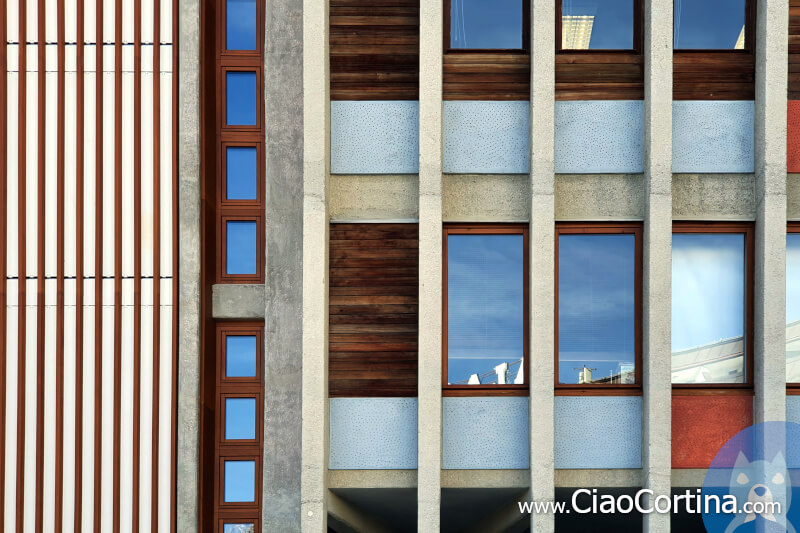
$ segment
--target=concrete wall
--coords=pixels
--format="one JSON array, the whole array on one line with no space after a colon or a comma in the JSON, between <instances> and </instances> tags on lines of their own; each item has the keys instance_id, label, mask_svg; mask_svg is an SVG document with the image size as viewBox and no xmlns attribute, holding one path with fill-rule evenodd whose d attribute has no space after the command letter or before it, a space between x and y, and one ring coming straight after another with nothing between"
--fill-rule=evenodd
<instances>
[{"instance_id":1,"label":"concrete wall","mask_svg":"<svg viewBox=\"0 0 800 533\"><path fill-rule=\"evenodd\" d=\"M418 209L419 177L413 174L396 175L392 174L382 175L331 175L330 194L330 218L334 221L351 221L355 220L372 221L405 220L417 220L419 215Z\"/></svg>"}]
</instances>

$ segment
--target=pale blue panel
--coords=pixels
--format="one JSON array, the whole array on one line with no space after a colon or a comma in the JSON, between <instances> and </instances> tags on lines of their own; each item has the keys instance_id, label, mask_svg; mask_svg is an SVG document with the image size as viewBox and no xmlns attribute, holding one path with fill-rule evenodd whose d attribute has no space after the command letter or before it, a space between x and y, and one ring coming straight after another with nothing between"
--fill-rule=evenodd
<instances>
[{"instance_id":1,"label":"pale blue panel","mask_svg":"<svg viewBox=\"0 0 800 533\"><path fill-rule=\"evenodd\" d=\"M560 469L602 469L641 468L641 396L560 396L555 398L555 468Z\"/></svg>"},{"instance_id":2,"label":"pale blue panel","mask_svg":"<svg viewBox=\"0 0 800 533\"><path fill-rule=\"evenodd\" d=\"M444 469L528 469L530 454L529 447L529 397L444 397L443 402L443 432L442 457Z\"/></svg>"},{"instance_id":3,"label":"pale blue panel","mask_svg":"<svg viewBox=\"0 0 800 533\"><path fill-rule=\"evenodd\" d=\"M417 469L417 398L330 398L330 469L356 470L365 469Z\"/></svg>"},{"instance_id":4,"label":"pale blue panel","mask_svg":"<svg viewBox=\"0 0 800 533\"><path fill-rule=\"evenodd\" d=\"M528 173L530 168L529 138L530 134L529 121L529 101L444 101L444 155L443 168L445 173L484 173L493 174Z\"/></svg>"},{"instance_id":5,"label":"pale blue panel","mask_svg":"<svg viewBox=\"0 0 800 533\"><path fill-rule=\"evenodd\" d=\"M643 173L643 101L556 101L555 114L555 173Z\"/></svg>"},{"instance_id":6,"label":"pale blue panel","mask_svg":"<svg viewBox=\"0 0 800 533\"><path fill-rule=\"evenodd\" d=\"M753 119L754 113L754 101L674 101L673 106L673 173L750 173L754 171Z\"/></svg>"},{"instance_id":7,"label":"pale blue panel","mask_svg":"<svg viewBox=\"0 0 800 533\"><path fill-rule=\"evenodd\" d=\"M418 174L419 162L419 103L415 101L331 101L331 174Z\"/></svg>"},{"instance_id":8,"label":"pale blue panel","mask_svg":"<svg viewBox=\"0 0 800 533\"><path fill-rule=\"evenodd\" d=\"M794 395L786 395L786 420L800 425L800 396ZM800 468L800 447L796 446L787 446L787 465L791 468Z\"/></svg>"}]
</instances>

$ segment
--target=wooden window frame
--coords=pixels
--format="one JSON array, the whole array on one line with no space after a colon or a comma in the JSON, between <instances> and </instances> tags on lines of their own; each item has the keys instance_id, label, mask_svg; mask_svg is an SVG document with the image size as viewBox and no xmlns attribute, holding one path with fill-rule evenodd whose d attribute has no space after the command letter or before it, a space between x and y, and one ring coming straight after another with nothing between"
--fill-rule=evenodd
<instances>
[{"instance_id":1,"label":"wooden window frame","mask_svg":"<svg viewBox=\"0 0 800 533\"><path fill-rule=\"evenodd\" d=\"M562 48L562 37L563 27L562 23L563 5L563 0L556 0L555 12L556 36L555 50L557 55L574 54L610 54L615 55L619 54L636 55L640 55L643 53L644 31L644 15L643 0L633 0L633 48L625 49L566 49Z\"/></svg>"},{"instance_id":2,"label":"wooden window frame","mask_svg":"<svg viewBox=\"0 0 800 533\"><path fill-rule=\"evenodd\" d=\"M219 245L217 255L218 282L231 284L244 283L264 283L265 232L263 215L257 210L246 211L242 210L222 212L219 217L218 234L217 241ZM256 272L252 274L227 274L227 237L226 224L231 221L252 222L256 223Z\"/></svg>"},{"instance_id":3,"label":"wooden window frame","mask_svg":"<svg viewBox=\"0 0 800 533\"><path fill-rule=\"evenodd\" d=\"M673 53L702 54L708 54L717 55L721 53L746 54L753 54L755 50L756 16L756 10L757 0L745 0L745 41L743 49L692 49L679 49L675 47L674 36L675 12L673 4Z\"/></svg>"},{"instance_id":4,"label":"wooden window frame","mask_svg":"<svg viewBox=\"0 0 800 533\"><path fill-rule=\"evenodd\" d=\"M754 256L755 222L718 222L674 221L672 233L699 234L743 234L745 238L745 301L744 334L745 378L744 383L714 383L696 384L690 383L672 384L673 395L722 395L739 394L752 395L753 391L754 353L754 285L755 263Z\"/></svg>"},{"instance_id":5,"label":"wooden window frame","mask_svg":"<svg viewBox=\"0 0 800 533\"><path fill-rule=\"evenodd\" d=\"M218 12L218 22L217 33L220 37L217 58L237 58L261 59L261 50L264 40L264 24L258 21L265 21L265 2L257 0L255 1L256 9L256 46L254 50L231 50L227 49L227 4L228 0L220 0L220 8Z\"/></svg>"},{"instance_id":6,"label":"wooden window frame","mask_svg":"<svg viewBox=\"0 0 800 533\"><path fill-rule=\"evenodd\" d=\"M531 0L522 0L523 18L522 22L523 28L522 42L523 46L518 49L476 48L453 48L450 46L451 38L451 0L444 0L444 14L443 49L445 54L521 54L526 55L530 53L531 47L531 32L530 28L531 24Z\"/></svg>"},{"instance_id":7,"label":"wooden window frame","mask_svg":"<svg viewBox=\"0 0 800 533\"><path fill-rule=\"evenodd\" d=\"M556 396L571 396L642 395L642 336L643 238L643 224L639 222L557 222L555 230L555 272L554 341L554 387ZM560 235L631 235L635 237L634 266L634 299L635 357L634 384L600 384L592 385L559 383L559 239Z\"/></svg>"},{"instance_id":8,"label":"wooden window frame","mask_svg":"<svg viewBox=\"0 0 800 533\"><path fill-rule=\"evenodd\" d=\"M250 207L259 209L264 205L265 197L265 178L262 165L260 163L264 158L264 143L247 140L238 141L232 140L220 142L220 153L218 158L219 164L218 174L221 178L218 180L217 199L217 209L221 208ZM256 189L257 193L255 199L227 199L227 184L228 180L227 169L227 148L255 148L257 161L256 172Z\"/></svg>"},{"instance_id":9,"label":"wooden window frame","mask_svg":"<svg viewBox=\"0 0 800 533\"><path fill-rule=\"evenodd\" d=\"M530 331L529 266L529 230L527 224L512 224L477 223L473 224L447 224L443 226L443 272L442 321L443 325L442 346L442 386L443 396L528 396L530 385L530 359L529 355ZM448 385L448 240L449 235L523 235L523 351L524 381L522 385L517 384L495 385Z\"/></svg>"},{"instance_id":10,"label":"wooden window frame","mask_svg":"<svg viewBox=\"0 0 800 533\"><path fill-rule=\"evenodd\" d=\"M218 106L220 117L220 130L223 132L241 132L254 134L256 137L264 131L264 105L263 96L264 92L263 67L252 65L252 60L242 60L238 59L226 61L226 65L220 68L220 74L218 78L219 87L218 94ZM256 124L227 124L227 72L251 72L255 74L256 82L256 103L255 101Z\"/></svg>"},{"instance_id":11,"label":"wooden window frame","mask_svg":"<svg viewBox=\"0 0 800 533\"><path fill-rule=\"evenodd\" d=\"M800 382L787 382L786 389L787 395L800 395ZM800 234L800 221L793 221L787 223L787 234ZM788 270L787 275L788 277Z\"/></svg>"}]
</instances>

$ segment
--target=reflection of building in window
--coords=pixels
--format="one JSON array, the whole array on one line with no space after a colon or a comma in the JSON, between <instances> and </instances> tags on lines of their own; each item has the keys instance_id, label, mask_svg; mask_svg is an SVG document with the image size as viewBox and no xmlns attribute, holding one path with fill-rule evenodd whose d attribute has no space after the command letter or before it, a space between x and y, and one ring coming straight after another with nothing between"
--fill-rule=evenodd
<instances>
[{"instance_id":1,"label":"reflection of building in window","mask_svg":"<svg viewBox=\"0 0 800 533\"><path fill-rule=\"evenodd\" d=\"M743 25L740 33L734 46L734 49L740 50L744 50L745 36L745 26Z\"/></svg>"},{"instance_id":2,"label":"reflection of building in window","mask_svg":"<svg viewBox=\"0 0 800 533\"><path fill-rule=\"evenodd\" d=\"M787 324L786 332L786 345L787 367L787 382L792 383L800 382L800 320Z\"/></svg>"},{"instance_id":3,"label":"reflection of building in window","mask_svg":"<svg viewBox=\"0 0 800 533\"><path fill-rule=\"evenodd\" d=\"M744 341L742 335L672 353L672 383L676 384L687 383L744 383L744 364L743 351Z\"/></svg>"},{"instance_id":4,"label":"reflection of building in window","mask_svg":"<svg viewBox=\"0 0 800 533\"><path fill-rule=\"evenodd\" d=\"M562 15L562 49L589 49L594 20L594 15Z\"/></svg>"},{"instance_id":5,"label":"reflection of building in window","mask_svg":"<svg viewBox=\"0 0 800 533\"><path fill-rule=\"evenodd\" d=\"M593 378L591 369L584 367L579 374L579 384L635 384L635 368L633 364L619 364L617 371L607 376Z\"/></svg>"},{"instance_id":6,"label":"reflection of building in window","mask_svg":"<svg viewBox=\"0 0 800 533\"><path fill-rule=\"evenodd\" d=\"M523 358L510 363L504 362L485 372L471 374L467 380L458 381L450 384L455 385L475 385L498 384L504 385L507 384L524 384L524 367Z\"/></svg>"}]
</instances>

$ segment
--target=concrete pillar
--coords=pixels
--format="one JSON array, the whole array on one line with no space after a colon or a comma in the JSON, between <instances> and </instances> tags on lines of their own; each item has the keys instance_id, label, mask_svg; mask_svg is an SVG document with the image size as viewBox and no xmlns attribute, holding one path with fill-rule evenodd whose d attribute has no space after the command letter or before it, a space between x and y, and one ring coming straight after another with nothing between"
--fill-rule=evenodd
<instances>
[{"instance_id":1,"label":"concrete pillar","mask_svg":"<svg viewBox=\"0 0 800 533\"><path fill-rule=\"evenodd\" d=\"M530 266L530 366L529 370L530 394L531 490L533 499L540 502L555 500L554 454L554 307L555 303L554 272L555 236L554 229L555 213L554 194L555 46L554 3L550 0L534 0L531 4L531 43L530 158L531 216L529 232ZM531 532L545 533L554 531L554 516L550 514L531 514Z\"/></svg>"},{"instance_id":2,"label":"concrete pillar","mask_svg":"<svg viewBox=\"0 0 800 533\"><path fill-rule=\"evenodd\" d=\"M645 199L643 282L643 446L643 486L658 495L670 495L671 485L671 254L672 232L672 86L673 1L669 0L645 0L644 77L645 86L644 115L644 165ZM644 530L653 533L670 531L670 515L652 513L644 517Z\"/></svg>"},{"instance_id":3,"label":"concrete pillar","mask_svg":"<svg viewBox=\"0 0 800 533\"><path fill-rule=\"evenodd\" d=\"M179 273L179 298L177 309L179 314L178 353L177 471L176 520L177 531L185 533L198 531L199 451L200 352L200 302L201 298L200 277L200 205L200 41L200 4L198 0L186 0L179 3L178 35L179 51L178 74L179 82L178 115L179 215Z\"/></svg>"},{"instance_id":4,"label":"concrete pillar","mask_svg":"<svg viewBox=\"0 0 800 533\"><path fill-rule=\"evenodd\" d=\"M419 202L419 312L418 397L418 533L433 533L440 531L442 423L442 251L442 103L443 3L439 1L423 1L420 6L420 127Z\"/></svg>"},{"instance_id":5,"label":"concrete pillar","mask_svg":"<svg viewBox=\"0 0 800 533\"><path fill-rule=\"evenodd\" d=\"M303 257L302 374L302 424L301 523L303 532L323 533L327 532L327 513L326 494L329 452L328 354L328 245L329 241L328 198L330 130L328 28L328 0L303 0L303 71ZM269 506L280 502L269 502Z\"/></svg>"},{"instance_id":6,"label":"concrete pillar","mask_svg":"<svg viewBox=\"0 0 800 533\"><path fill-rule=\"evenodd\" d=\"M265 245L266 256L265 303L262 307L265 319L265 389L262 512L262 531L300 532L301 526L301 405L303 365L303 201L303 98L298 89L303 83L303 0L274 0L266 3L265 31L266 188ZM317 346L314 357L320 358L321 351ZM324 129L322 134L314 133L324 140Z\"/></svg>"},{"instance_id":7,"label":"concrete pillar","mask_svg":"<svg viewBox=\"0 0 800 533\"><path fill-rule=\"evenodd\" d=\"M754 422L785 419L785 385L786 381L785 338L785 282L786 208L786 163L787 107L788 0L759 0L757 5L756 44L756 90L754 124L754 147L757 209L756 215L755 270L755 326L754 381L755 387Z\"/></svg>"}]
</instances>

